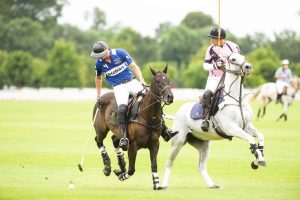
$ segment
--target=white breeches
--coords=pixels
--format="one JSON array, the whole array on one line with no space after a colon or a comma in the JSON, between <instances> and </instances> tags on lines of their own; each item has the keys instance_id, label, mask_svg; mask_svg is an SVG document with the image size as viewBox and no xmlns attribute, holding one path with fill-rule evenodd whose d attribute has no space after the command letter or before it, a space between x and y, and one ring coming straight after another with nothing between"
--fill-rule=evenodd
<instances>
[{"instance_id":1,"label":"white breeches","mask_svg":"<svg viewBox=\"0 0 300 200\"><path fill-rule=\"evenodd\" d=\"M209 90L208 89L212 91L212 92L216 92L214 91L216 90L218 85L221 78L221 76L208 76L207 82L206 85L205 90Z\"/></svg>"},{"instance_id":2,"label":"white breeches","mask_svg":"<svg viewBox=\"0 0 300 200\"><path fill-rule=\"evenodd\" d=\"M288 87L290 85L288 83L283 81L277 80L276 83L277 90L280 95L283 91L284 87Z\"/></svg>"},{"instance_id":3,"label":"white breeches","mask_svg":"<svg viewBox=\"0 0 300 200\"><path fill-rule=\"evenodd\" d=\"M139 91L143 90L143 86L140 83L140 82L135 79L132 80L132 81L122 84L118 85L114 87L113 88L116 101L118 106L122 104L123 104L127 105L128 103L129 96L130 94L134 95L138 93Z\"/></svg>"}]
</instances>

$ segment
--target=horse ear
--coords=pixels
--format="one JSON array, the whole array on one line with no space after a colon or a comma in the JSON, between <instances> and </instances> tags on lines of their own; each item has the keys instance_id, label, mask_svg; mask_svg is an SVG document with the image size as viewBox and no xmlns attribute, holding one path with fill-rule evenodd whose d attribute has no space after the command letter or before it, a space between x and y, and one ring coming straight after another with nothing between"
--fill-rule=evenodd
<instances>
[{"instance_id":1,"label":"horse ear","mask_svg":"<svg viewBox=\"0 0 300 200\"><path fill-rule=\"evenodd\" d=\"M166 64L165 69L164 67L163 73L167 74L168 66L168 64Z\"/></svg>"},{"instance_id":2,"label":"horse ear","mask_svg":"<svg viewBox=\"0 0 300 200\"><path fill-rule=\"evenodd\" d=\"M150 70L154 76L158 73L153 69L150 67L149 66Z\"/></svg>"}]
</instances>

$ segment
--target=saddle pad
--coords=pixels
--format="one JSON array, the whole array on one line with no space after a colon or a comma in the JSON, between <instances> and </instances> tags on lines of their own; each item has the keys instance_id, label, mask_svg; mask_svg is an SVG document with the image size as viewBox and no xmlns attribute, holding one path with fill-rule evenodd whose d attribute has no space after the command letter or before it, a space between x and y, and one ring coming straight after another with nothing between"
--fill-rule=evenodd
<instances>
[{"instance_id":1,"label":"saddle pad","mask_svg":"<svg viewBox=\"0 0 300 200\"><path fill-rule=\"evenodd\" d=\"M129 123L131 121L129 120L134 120L136 117L139 111L139 107L142 97L143 96L136 97L130 96L129 103L128 101L128 106L127 119ZM117 115L118 107L116 103L117 102L113 102L109 112L109 123L113 124L114 125L118 125Z\"/></svg>"},{"instance_id":2,"label":"saddle pad","mask_svg":"<svg viewBox=\"0 0 300 200\"><path fill-rule=\"evenodd\" d=\"M190 115L191 118L195 120L202 119L203 117L203 111L202 104L198 102L198 103L195 104L192 108Z\"/></svg>"}]
</instances>

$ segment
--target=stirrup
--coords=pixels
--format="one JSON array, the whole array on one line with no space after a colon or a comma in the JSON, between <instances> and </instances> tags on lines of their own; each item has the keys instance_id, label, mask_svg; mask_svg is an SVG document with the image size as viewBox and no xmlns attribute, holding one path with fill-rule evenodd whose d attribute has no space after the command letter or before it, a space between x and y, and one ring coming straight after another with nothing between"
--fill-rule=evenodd
<instances>
[{"instance_id":1,"label":"stirrup","mask_svg":"<svg viewBox=\"0 0 300 200\"><path fill-rule=\"evenodd\" d=\"M129 140L126 138L121 138L119 143L119 147L126 151L128 148L129 144Z\"/></svg>"},{"instance_id":2,"label":"stirrup","mask_svg":"<svg viewBox=\"0 0 300 200\"><path fill-rule=\"evenodd\" d=\"M208 132L209 128L209 121L205 120L204 120L201 125L201 127L202 131L207 132Z\"/></svg>"}]
</instances>

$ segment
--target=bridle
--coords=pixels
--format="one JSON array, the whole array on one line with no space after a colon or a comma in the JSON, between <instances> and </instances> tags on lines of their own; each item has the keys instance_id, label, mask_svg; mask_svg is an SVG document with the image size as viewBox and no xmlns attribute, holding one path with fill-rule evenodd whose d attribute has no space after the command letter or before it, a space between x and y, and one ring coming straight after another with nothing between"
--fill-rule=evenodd
<instances>
[{"instance_id":1,"label":"bridle","mask_svg":"<svg viewBox=\"0 0 300 200\"><path fill-rule=\"evenodd\" d=\"M160 104L160 108L161 112L163 112L163 108L166 104L165 100L163 97L163 95L165 91L167 88L171 88L170 85L166 85L164 88L160 89L160 87L159 83L155 80L153 82L152 86L153 86L159 90L159 92L158 92L160 95L155 94L154 92L149 89L151 86L147 85L144 85L144 91L145 89L147 94L148 93L153 96L155 100L150 104L144 107L138 111L138 114L150 107L158 103ZM162 116L161 116L157 125L150 125L143 123L140 122L136 120L131 120L131 121L152 129L157 129L161 127L162 125ZM157 76L160 75L165 75L162 73L158 73L154 76L154 80ZM144 116L143 115L139 115L143 118L146 121ZM144 97L146 95L145 93Z\"/></svg>"},{"instance_id":2,"label":"bridle","mask_svg":"<svg viewBox=\"0 0 300 200\"><path fill-rule=\"evenodd\" d=\"M158 94L159 93L158 95L153 92L150 90L147 91L150 92L154 97L156 101L154 103L160 102L158 103L164 103L164 105L168 103L165 102L165 100L163 96L164 93L167 88L171 88L170 85L166 85L165 87L161 89L159 84L155 79L156 77L160 75L163 76L164 76L164 73L157 73L154 77L154 83L155 85L154 86L159 90Z\"/></svg>"},{"instance_id":3,"label":"bridle","mask_svg":"<svg viewBox=\"0 0 300 200\"><path fill-rule=\"evenodd\" d=\"M225 94L223 97L226 96L228 96L233 99L237 102L240 109L241 115L243 122L243 129L244 129L246 125L243 111L242 106L242 101L243 99L242 94L242 90L245 77L245 72L243 72L243 65L248 62L245 60L240 64L232 63L234 62L228 59L228 64L229 69L222 70L224 71L224 73L220 81L219 85L223 85L222 89L224 88L224 82L226 74L226 73L230 73L236 75L236 77L231 84L229 88L229 91L227 92L224 90L223 90ZM230 95L230 91L233 84L237 81L240 76L241 78L240 84L239 99L237 99L234 97ZM230 64L233 64L241 67L240 68L239 70L231 70L230 68ZM233 54L231 54L227 57L229 57ZM232 105L231 104L228 104L228 105ZM233 105L235 105L236 104L232 104ZM222 84L221 82L222 80Z\"/></svg>"}]
</instances>

